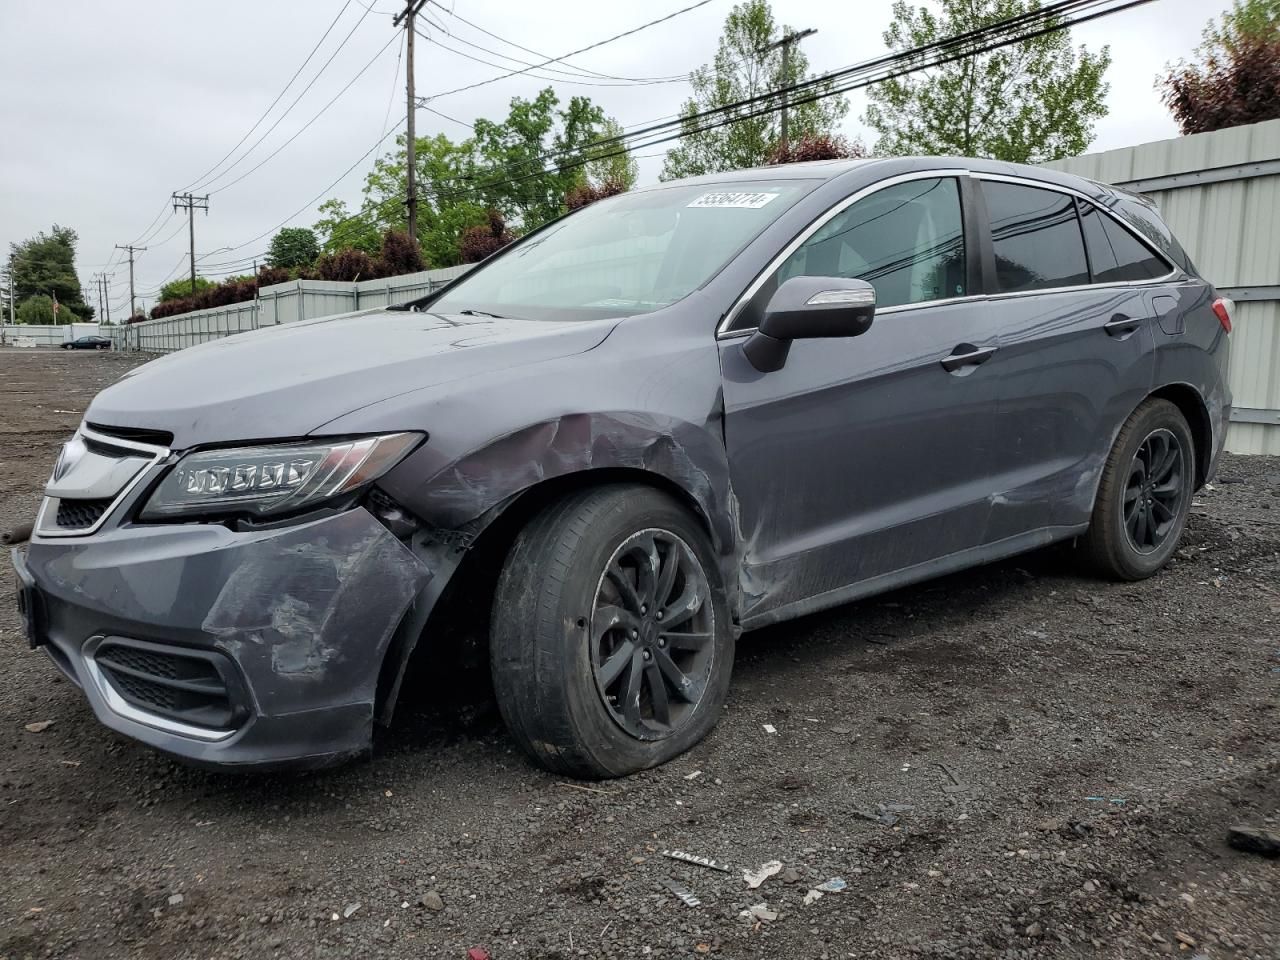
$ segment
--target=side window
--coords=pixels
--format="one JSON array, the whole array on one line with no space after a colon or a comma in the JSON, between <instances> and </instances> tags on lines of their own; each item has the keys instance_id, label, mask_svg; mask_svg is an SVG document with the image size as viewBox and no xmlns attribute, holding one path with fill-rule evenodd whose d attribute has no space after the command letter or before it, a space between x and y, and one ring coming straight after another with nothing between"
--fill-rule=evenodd
<instances>
[{"instance_id":1,"label":"side window","mask_svg":"<svg viewBox=\"0 0 1280 960\"><path fill-rule=\"evenodd\" d=\"M1102 213L1090 203L1080 201L1081 217L1095 283L1144 281L1169 274L1170 268L1144 244L1111 217Z\"/></svg>"},{"instance_id":2,"label":"side window","mask_svg":"<svg viewBox=\"0 0 1280 960\"><path fill-rule=\"evenodd\" d=\"M913 180L890 186L865 197L832 218L803 243L773 273L754 296L734 326L741 329L758 325L769 299L783 281L796 276L830 276L868 280L876 290L878 307L888 307L966 295L966 262L959 187L953 177Z\"/></svg>"},{"instance_id":3,"label":"side window","mask_svg":"<svg viewBox=\"0 0 1280 960\"><path fill-rule=\"evenodd\" d=\"M1088 284L1090 279L1081 230L1072 196L1058 192L997 181L983 181L982 188L990 218L996 268L997 289L1002 292L1025 291Z\"/></svg>"}]
</instances>

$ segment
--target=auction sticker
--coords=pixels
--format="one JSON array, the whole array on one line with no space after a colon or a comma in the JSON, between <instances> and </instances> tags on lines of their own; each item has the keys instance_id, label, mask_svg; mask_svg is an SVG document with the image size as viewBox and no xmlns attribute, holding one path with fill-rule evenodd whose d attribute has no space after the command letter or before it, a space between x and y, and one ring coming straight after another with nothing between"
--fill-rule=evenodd
<instances>
[{"instance_id":1,"label":"auction sticker","mask_svg":"<svg viewBox=\"0 0 1280 960\"><path fill-rule=\"evenodd\" d=\"M686 206L693 208L735 208L758 209L764 206L779 196L777 192L717 192L700 195Z\"/></svg>"}]
</instances>

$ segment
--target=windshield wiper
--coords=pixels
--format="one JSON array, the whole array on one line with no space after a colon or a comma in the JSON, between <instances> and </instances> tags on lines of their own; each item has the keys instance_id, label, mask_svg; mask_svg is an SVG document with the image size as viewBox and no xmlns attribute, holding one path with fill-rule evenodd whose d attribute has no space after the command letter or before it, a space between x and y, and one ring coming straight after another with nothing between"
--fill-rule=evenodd
<instances>
[{"instance_id":1,"label":"windshield wiper","mask_svg":"<svg viewBox=\"0 0 1280 960\"><path fill-rule=\"evenodd\" d=\"M501 319L511 319L511 318L500 314L468 308L460 311L458 314L470 316L480 316Z\"/></svg>"}]
</instances>

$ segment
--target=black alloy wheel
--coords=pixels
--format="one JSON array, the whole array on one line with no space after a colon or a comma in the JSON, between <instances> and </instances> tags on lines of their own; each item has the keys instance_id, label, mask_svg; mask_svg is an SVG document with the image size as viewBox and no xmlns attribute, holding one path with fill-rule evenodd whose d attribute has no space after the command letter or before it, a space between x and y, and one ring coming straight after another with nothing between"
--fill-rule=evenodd
<instances>
[{"instance_id":1,"label":"black alloy wheel","mask_svg":"<svg viewBox=\"0 0 1280 960\"><path fill-rule=\"evenodd\" d=\"M715 626L706 573L690 548L676 533L656 528L639 531L623 542L613 553L599 578L591 620L591 663L597 689L613 720L627 733L640 740L661 740L674 734L686 724L703 698L713 667Z\"/></svg>"},{"instance_id":2,"label":"black alloy wheel","mask_svg":"<svg viewBox=\"0 0 1280 960\"><path fill-rule=\"evenodd\" d=\"M1154 431L1145 438L1132 459L1123 499L1125 529L1132 544L1140 553L1150 553L1160 548L1172 531L1176 528L1187 486L1185 465L1187 460L1179 439L1170 430L1162 428Z\"/></svg>"}]
</instances>

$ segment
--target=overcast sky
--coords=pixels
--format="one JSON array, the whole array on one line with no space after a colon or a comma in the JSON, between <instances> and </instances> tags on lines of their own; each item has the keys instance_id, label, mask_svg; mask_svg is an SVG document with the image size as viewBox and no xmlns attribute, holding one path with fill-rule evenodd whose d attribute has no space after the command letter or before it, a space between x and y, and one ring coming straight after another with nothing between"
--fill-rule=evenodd
<instances>
[{"instance_id":1,"label":"overcast sky","mask_svg":"<svg viewBox=\"0 0 1280 960\"><path fill-rule=\"evenodd\" d=\"M189 187L211 195L209 214L196 213L196 248L211 274L226 272L262 253L279 225L311 225L318 200L337 194L356 206L364 173L374 159L358 160L405 113L400 37L390 21L401 0L351 0L315 57L262 126L212 177L200 178L237 144L289 80L343 5L343 0L188 0L182 3L0 0L0 250L55 223L73 227L80 236L77 264L83 286L92 288L91 273L105 269L111 274L112 319L127 314L128 272L113 244L146 241L137 263L137 287L149 307L161 282L187 273L185 218L172 213L169 194ZM1075 29L1074 40L1092 49L1111 44L1109 115L1097 125L1094 151L1176 136L1177 132L1152 85L1167 62L1189 55L1206 20L1226 7L1228 0L1157 0ZM691 0L630 4L561 0L541 4L440 0L474 24L552 58L688 5ZM570 60L576 66L624 77L681 76L712 58L731 0L714 0L698 9ZM814 71L835 69L881 54L892 0L835 4L827 0L773 0L779 22L819 32L803 42ZM551 82L563 98L586 93L626 127L673 115L689 92L687 83L584 86ZM502 118L511 96L530 97L549 82L525 75L443 97L430 105L457 119ZM419 40L416 74L419 97L488 79L502 72ZM434 16L460 38L525 59L532 58L435 9ZM417 117L419 135L467 136L467 129L424 110ZM873 142L860 119L866 100L855 92L844 133ZM246 154L335 51L336 56L304 96L257 148ZM641 159L641 181L656 180L661 158ZM318 119L275 157L252 169L319 113ZM365 72L326 110L325 105L367 64ZM443 42L495 61L442 35Z\"/></svg>"}]
</instances>

